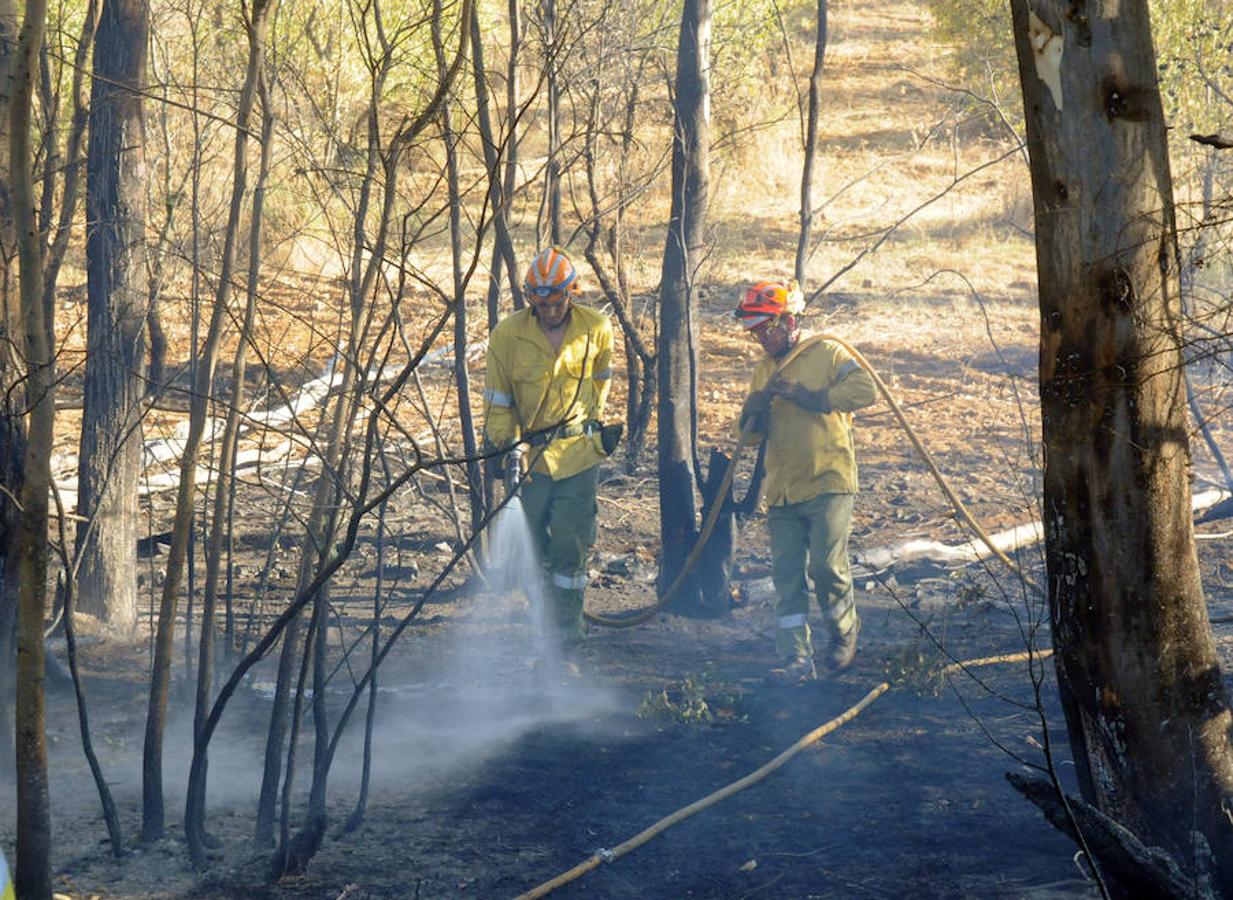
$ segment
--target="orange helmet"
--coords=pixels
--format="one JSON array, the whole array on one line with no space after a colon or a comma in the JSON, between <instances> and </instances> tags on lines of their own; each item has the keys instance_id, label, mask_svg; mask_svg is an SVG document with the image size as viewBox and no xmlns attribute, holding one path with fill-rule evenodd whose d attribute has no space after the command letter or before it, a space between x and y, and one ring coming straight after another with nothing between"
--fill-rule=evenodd
<instances>
[{"instance_id":1,"label":"orange helmet","mask_svg":"<svg viewBox=\"0 0 1233 900\"><path fill-rule=\"evenodd\" d=\"M581 292L581 285L577 279L577 271L564 253L555 247L551 247L540 252L530 263L525 276L525 287L532 303L554 300L561 295L575 295Z\"/></svg>"},{"instance_id":2,"label":"orange helmet","mask_svg":"<svg viewBox=\"0 0 1233 900\"><path fill-rule=\"evenodd\" d=\"M752 330L765 323L785 314L797 314L803 309L803 297L797 283L793 281L786 285L779 282L761 281L747 288L734 313L746 330Z\"/></svg>"}]
</instances>

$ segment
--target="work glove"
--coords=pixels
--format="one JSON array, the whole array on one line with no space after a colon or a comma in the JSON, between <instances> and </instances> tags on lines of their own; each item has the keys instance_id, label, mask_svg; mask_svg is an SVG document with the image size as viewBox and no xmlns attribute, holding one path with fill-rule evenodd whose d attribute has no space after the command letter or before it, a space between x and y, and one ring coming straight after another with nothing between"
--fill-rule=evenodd
<instances>
[{"instance_id":1,"label":"work glove","mask_svg":"<svg viewBox=\"0 0 1233 900\"><path fill-rule=\"evenodd\" d=\"M739 427L743 430L751 430L755 432L761 432L765 430L766 418L770 410L773 394L767 391L757 391L750 394L745 401L739 419Z\"/></svg>"},{"instance_id":2,"label":"work glove","mask_svg":"<svg viewBox=\"0 0 1233 900\"><path fill-rule=\"evenodd\" d=\"M770 390L776 395L781 396L803 409L817 413L828 414L834 411L830 402L829 393L825 388L816 391L810 390L797 382L781 381L773 386Z\"/></svg>"},{"instance_id":3,"label":"work glove","mask_svg":"<svg viewBox=\"0 0 1233 900\"><path fill-rule=\"evenodd\" d=\"M518 444L508 449L503 458L503 474L504 484L507 496L515 492L521 477L521 464L525 451L525 446Z\"/></svg>"},{"instance_id":4,"label":"work glove","mask_svg":"<svg viewBox=\"0 0 1233 900\"><path fill-rule=\"evenodd\" d=\"M624 427L624 423L618 423L602 426L599 428L602 447L605 455L610 456L618 446L623 435Z\"/></svg>"}]
</instances>

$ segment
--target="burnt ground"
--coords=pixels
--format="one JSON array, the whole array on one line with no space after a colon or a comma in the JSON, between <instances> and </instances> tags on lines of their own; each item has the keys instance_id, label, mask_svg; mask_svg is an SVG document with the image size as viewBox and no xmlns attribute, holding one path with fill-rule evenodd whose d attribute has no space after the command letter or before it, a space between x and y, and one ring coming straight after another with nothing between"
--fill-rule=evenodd
<instances>
[{"instance_id":1,"label":"burnt ground","mask_svg":"<svg viewBox=\"0 0 1233 900\"><path fill-rule=\"evenodd\" d=\"M228 798L212 802L211 827L226 843L205 877L188 872L182 843L174 837L117 864L97 848L63 861L61 886L73 896L310 897L509 897L578 863L601 847L614 847L668 813L758 768L811 729L848 708L889 674L898 684L851 723L805 751L764 781L676 826L638 850L561 890L559 895L628 897L1089 896L1070 859L1072 847L1011 790L1001 775L1018 764L992 742L1039 761L1036 715L957 680L953 688L931 679L915 651L934 657L902 609L864 597L863 649L852 671L814 686L788 689L765 687L769 611L754 600L721 623L668 618L632 631L594 634L583 656L584 680L542 693L519 660L500 659L492 641L482 653L487 670L422 680L422 665L392 670L384 680L376 784L365 824L350 836L337 834L354 798L354 765L334 779L332 832L307 876L265 884L265 857L248 845L253 802L238 803L236 781L252 783L264 708L256 696L238 707L213 776ZM945 621L951 653L1015 650L1005 613L981 600L961 609L939 595L923 594L913 612ZM1020 665L982 672L987 687L1023 704L1033 701ZM88 788L82 784L75 827L103 834ZM713 719L690 719L701 698ZM130 780L127 822L138 827Z\"/></svg>"},{"instance_id":2,"label":"burnt ground","mask_svg":"<svg viewBox=\"0 0 1233 900\"><path fill-rule=\"evenodd\" d=\"M340 833L357 794L361 705L330 781L331 826L308 874L271 883L264 878L268 857L251 839L274 659L267 659L229 708L211 753L210 829L223 841L204 874L188 868L179 826L190 709L180 660L166 755L169 838L117 861L108 857L97 802L81 756L72 699L56 692L49 706L57 886L71 897L508 897L530 889L604 848L614 847L669 813L759 768L807 732L847 709L884 679L894 687L859 716L758 784L674 827L633 852L560 890L560 896L667 897L1078 897L1091 895L1072 859L1073 848L1007 785L1004 772L1043 760L1041 726L1025 664L1000 665L946 682L938 673L943 662L1024 650L1026 628L1042 614L1037 602L999 567L916 564L874 574L858 569L858 600L864 623L857 663L841 677L793 690L767 687L761 676L771 660L773 626L764 515L745 523L738 549L738 604L719 621L665 616L628 631L593 630L582 654L583 679L545 690L531 670L527 604L519 597L448 590L428 603L382 670L373 787L366 820L356 833ZM886 335L887 309L842 303L817 325L855 340L888 381L959 493L992 531L1029 518L1035 465L1021 430L1034 434L1032 307L1011 302L994 311L992 349L981 314L941 300L897 313L900 332ZM863 486L852 539L855 554L915 538L961 542L961 532L883 408L857 417ZM95 736L130 839L138 832L146 645L95 639L83 647ZM587 604L607 612L640 608L652 600L657 513L654 474L646 465L632 475L606 469L600 504L601 532ZM389 516L384 630L400 619L449 553L450 525L411 496ZM749 346L723 329L718 310L705 324L703 445L723 446L751 355ZM374 537L368 533L334 592L338 633L353 641L369 619L376 572ZM1223 539L1199 544L1213 612L1227 611ZM1050 666L1040 694L1063 779L1070 770ZM333 722L368 651L364 645L338 670L329 698ZM259 516L240 545L249 579L265 561ZM311 717L300 749L298 825L311 755ZM903 336L915 321L943 316L949 327ZM1026 548L1022 561L1040 581L1039 548ZM1227 626L1217 625L1217 639L1227 658Z\"/></svg>"},{"instance_id":3,"label":"burnt ground","mask_svg":"<svg viewBox=\"0 0 1233 900\"><path fill-rule=\"evenodd\" d=\"M914 565L856 578L864 624L857 663L841 677L806 689L766 688L773 628L764 515L744 527L739 546L741 604L718 622L665 616L629 631L593 631L582 658L584 678L563 691L535 688L525 610L515 598L470 595L456 578L422 610L381 671L373 788L365 823L352 835L339 833L357 797L361 705L330 780L330 831L306 875L270 883L265 875L269 852L252 844L253 825L274 660L266 660L229 706L211 750L209 828L222 842L204 873L188 867L180 824L192 704L180 630L165 758L168 839L113 861L81 750L73 699L60 688L48 698L56 889L73 898L358 898L511 897L640 832L659 818L754 770L888 678L894 688L852 721L767 778L559 891L565 897L1091 897L1072 856L1074 849L1005 783L1004 772L1042 759L1043 733L1025 665L1001 665L946 683L936 675L944 661L1023 650L1026 622L1041 619L1035 600L997 567ZM1001 156L1007 149L947 127L957 98L940 89L947 53L926 34L927 13L911 2L879 0L831 9L822 171L833 194L816 226L827 234L810 274L815 281L853 259L857 244L931 197L941 198L826 293L808 324L854 341L884 377L960 497L991 532L1035 519L1039 461L1035 379L1038 337L1027 179L1017 156L958 185L955 174ZM781 275L794 245L799 166L760 140L731 162L735 178L713 169L715 244L700 293L699 443L726 450L755 352L727 317L738 282ZM884 406L856 417L861 480L852 541L855 554L919 538L960 544L966 537ZM134 639L86 634L82 649L95 741L131 844L140 830L140 762L148 660L147 619ZM645 607L652 601L659 507L652 446L634 473L609 470L600 494L600 532L587 604L606 613ZM454 534L440 482L426 479L390 505L382 627L388 633L448 558ZM318 374L332 350L332 285L282 276L267 292L258 337L288 388ZM271 470L264 486L249 474L237 506L236 605L252 611L276 519ZM334 589L333 662L369 622L377 574L376 538L370 527ZM634 283L655 289L667 193L629 223L637 231ZM1204 582L1215 617L1233 614L1228 536L1199 543ZM299 545L291 539L271 556L271 595L251 622L259 627L291 593ZM1070 770L1050 666L1040 693L1063 780ZM333 721L368 650L362 646L338 671L328 696ZM173 355L187 360L191 304L170 305ZM300 754L293 828L301 821L313 722L308 718ZM449 410L448 372L425 373L427 395ZM77 412L59 412L60 451L75 453ZM1209 412L1227 405L1212 374L1196 386ZM1214 626L1225 672L1233 665L1233 625ZM166 529L173 499L164 493L151 504L152 532ZM144 558L144 586L153 602L162 562L158 554ZM1216 469L1196 441L1196 488ZM0 847L12 850L12 815L0 815ZM148 423L166 432L182 416L161 410ZM1026 548L1024 566L1041 582L1039 548ZM13 788L0 783L0 811L12 810ZM85 328L61 337L81 353ZM623 407L618 378L610 417Z\"/></svg>"}]
</instances>

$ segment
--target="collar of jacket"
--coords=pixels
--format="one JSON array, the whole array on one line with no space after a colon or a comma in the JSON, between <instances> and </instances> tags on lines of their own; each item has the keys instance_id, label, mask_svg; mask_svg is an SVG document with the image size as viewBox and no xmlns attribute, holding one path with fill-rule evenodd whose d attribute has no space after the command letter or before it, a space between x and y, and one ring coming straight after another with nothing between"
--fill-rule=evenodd
<instances>
[{"instance_id":1,"label":"collar of jacket","mask_svg":"<svg viewBox=\"0 0 1233 900\"><path fill-rule=\"evenodd\" d=\"M517 339L529 341L534 344L550 357L554 357L559 354L552 346L534 314L533 308L528 306L512 315L513 334ZM569 320L563 333L561 347L578 338L585 338L593 326L595 313L587 307L572 302Z\"/></svg>"}]
</instances>

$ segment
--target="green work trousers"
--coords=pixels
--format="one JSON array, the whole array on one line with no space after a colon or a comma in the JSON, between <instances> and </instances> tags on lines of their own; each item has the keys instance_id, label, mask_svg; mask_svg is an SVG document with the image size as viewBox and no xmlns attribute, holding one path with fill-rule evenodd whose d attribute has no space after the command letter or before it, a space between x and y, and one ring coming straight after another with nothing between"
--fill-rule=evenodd
<instances>
[{"instance_id":1,"label":"green work trousers","mask_svg":"<svg viewBox=\"0 0 1233 900\"><path fill-rule=\"evenodd\" d=\"M847 547L855 495L825 493L800 503L772 506L768 513L772 553L772 578L777 594L776 612L778 617L777 650L786 658L812 654L811 636L808 620L810 608L810 579L819 605L833 636L845 635L857 621Z\"/></svg>"},{"instance_id":2,"label":"green work trousers","mask_svg":"<svg viewBox=\"0 0 1233 900\"><path fill-rule=\"evenodd\" d=\"M588 581L587 566L589 552L596 539L598 465L573 476L555 481L548 475L536 472L521 486L521 500L546 575L548 602L545 618L547 626L556 630L556 635L564 646L575 643L583 638L583 594Z\"/></svg>"}]
</instances>

